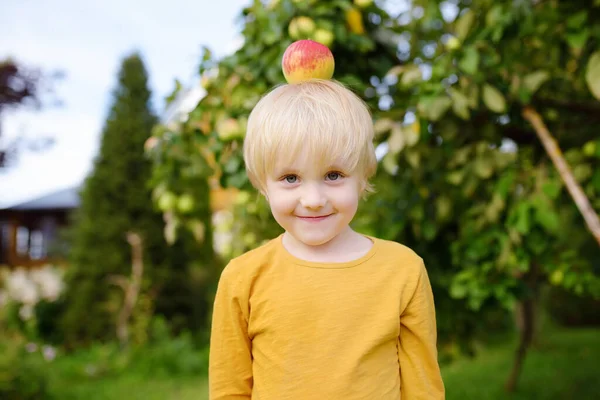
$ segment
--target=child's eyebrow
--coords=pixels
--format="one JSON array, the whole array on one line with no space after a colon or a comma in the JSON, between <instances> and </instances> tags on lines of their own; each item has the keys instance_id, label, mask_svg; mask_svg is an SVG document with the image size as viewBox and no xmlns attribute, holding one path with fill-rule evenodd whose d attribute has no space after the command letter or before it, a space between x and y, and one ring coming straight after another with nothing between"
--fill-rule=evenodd
<instances>
[{"instance_id":1,"label":"child's eyebrow","mask_svg":"<svg viewBox=\"0 0 600 400\"><path fill-rule=\"evenodd\" d=\"M294 168L290 167L284 167L286 168L281 168L275 169L275 175L279 176L288 175L299 175L300 173L300 171Z\"/></svg>"}]
</instances>

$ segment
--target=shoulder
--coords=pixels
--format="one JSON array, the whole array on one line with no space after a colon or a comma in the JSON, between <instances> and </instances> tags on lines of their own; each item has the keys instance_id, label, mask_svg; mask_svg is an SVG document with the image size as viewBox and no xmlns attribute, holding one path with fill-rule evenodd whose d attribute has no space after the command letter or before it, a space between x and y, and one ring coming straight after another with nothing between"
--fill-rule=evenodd
<instances>
[{"instance_id":1,"label":"shoulder","mask_svg":"<svg viewBox=\"0 0 600 400\"><path fill-rule=\"evenodd\" d=\"M221 275L222 279L234 279L234 277L246 277L254 275L263 265L268 264L270 260L276 257L277 244L279 239L275 238L270 240L266 243L241 255L231 259L223 270Z\"/></svg>"},{"instance_id":2,"label":"shoulder","mask_svg":"<svg viewBox=\"0 0 600 400\"><path fill-rule=\"evenodd\" d=\"M407 246L394 241L376 238L372 237L378 248L379 257L383 257L382 261L391 263L402 267L402 269L410 274L420 275L425 268L423 258L413 250Z\"/></svg>"}]
</instances>

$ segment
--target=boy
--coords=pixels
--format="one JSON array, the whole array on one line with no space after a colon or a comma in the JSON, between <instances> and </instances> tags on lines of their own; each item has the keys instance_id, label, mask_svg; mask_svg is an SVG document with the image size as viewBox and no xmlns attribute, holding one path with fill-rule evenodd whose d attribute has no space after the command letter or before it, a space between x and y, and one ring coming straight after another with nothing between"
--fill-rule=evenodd
<instances>
[{"instance_id":1,"label":"boy","mask_svg":"<svg viewBox=\"0 0 600 400\"><path fill-rule=\"evenodd\" d=\"M362 235L352 230L349 225L356 212L361 195L370 190L369 181L376 169L371 116L364 103L350 91L334 80L312 80L277 87L259 102L250 115L244 146L244 156L250 181L268 200L273 216L285 231L281 236L231 261L222 273L215 300L210 351L209 382L210 399L311 400L435 400L444 398L444 388L437 363L435 310L430 284L422 259L409 249L396 243Z\"/></svg>"}]
</instances>

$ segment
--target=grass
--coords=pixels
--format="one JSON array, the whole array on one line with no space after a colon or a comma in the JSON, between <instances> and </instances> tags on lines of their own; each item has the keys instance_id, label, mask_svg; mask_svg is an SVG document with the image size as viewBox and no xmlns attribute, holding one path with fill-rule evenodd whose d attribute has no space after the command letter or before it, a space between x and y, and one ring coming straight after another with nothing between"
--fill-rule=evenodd
<instances>
[{"instance_id":1,"label":"grass","mask_svg":"<svg viewBox=\"0 0 600 400\"><path fill-rule=\"evenodd\" d=\"M59 388L54 387L53 394L57 399L72 400L78 399L93 400L118 399L137 400L199 400L208 399L207 392L207 383L205 378L194 379L190 378L149 378L135 374L124 374L118 377L105 378L98 380L90 380L78 382L72 382Z\"/></svg>"},{"instance_id":2,"label":"grass","mask_svg":"<svg viewBox=\"0 0 600 400\"><path fill-rule=\"evenodd\" d=\"M598 377L598 361L600 357L600 329L559 330L554 329L547 333L536 347L530 350L525 362L517 393L508 395L502 388L511 366L515 343L507 343L485 350L475 359L463 359L443 368L442 372L446 386L448 400L516 400L533 399L537 400L570 399L582 400L599 398L600 384ZM99 374L97 378L82 378L81 370L85 368L86 359L74 356L56 359L51 376L50 387L56 398L63 400L79 399L94 400L108 399L147 400L188 400L207 400L206 377L149 376L134 369L125 369L118 373Z\"/></svg>"},{"instance_id":3,"label":"grass","mask_svg":"<svg viewBox=\"0 0 600 400\"><path fill-rule=\"evenodd\" d=\"M503 388L504 383L512 366L515 343L510 343L484 351L476 359L458 361L444 368L443 375L447 391L447 400L466 400L470 399L485 400L523 400L528 399L543 400L574 399L583 400L600 398L600 381L598 377L598 360L600 360L600 329L580 329L576 330L553 330L542 336L538 344L527 353L517 391L514 395L506 393Z\"/></svg>"}]
</instances>

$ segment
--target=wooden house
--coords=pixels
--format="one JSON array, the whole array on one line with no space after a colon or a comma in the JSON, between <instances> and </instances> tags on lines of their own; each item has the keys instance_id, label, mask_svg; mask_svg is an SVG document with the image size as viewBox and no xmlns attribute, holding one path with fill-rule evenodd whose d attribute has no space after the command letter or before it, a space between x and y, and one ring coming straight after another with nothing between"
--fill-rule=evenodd
<instances>
[{"instance_id":1,"label":"wooden house","mask_svg":"<svg viewBox=\"0 0 600 400\"><path fill-rule=\"evenodd\" d=\"M0 265L6 265L11 268L18 267L33 267L55 261L52 256L52 249L59 244L59 229L67 224L69 215L79 204L78 187L74 187L57 191L32 200L13 205L0 210Z\"/></svg>"}]
</instances>

